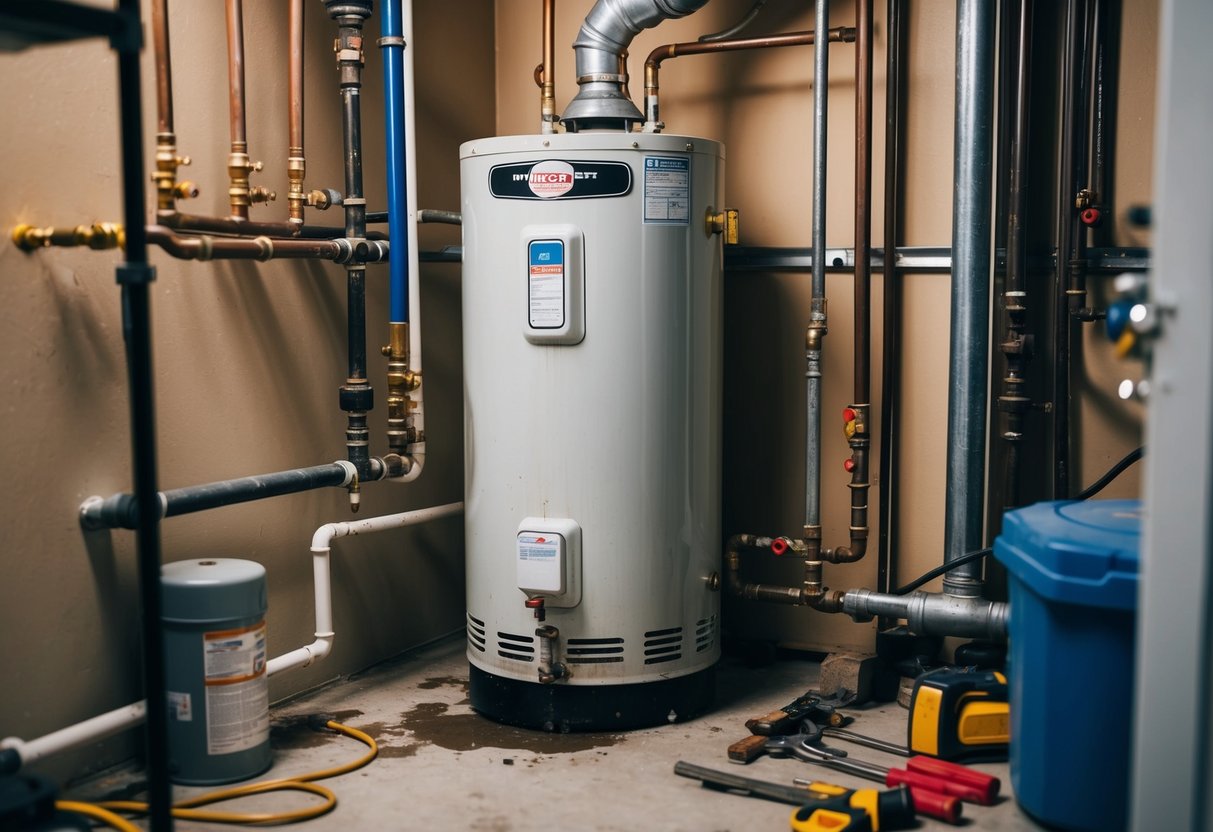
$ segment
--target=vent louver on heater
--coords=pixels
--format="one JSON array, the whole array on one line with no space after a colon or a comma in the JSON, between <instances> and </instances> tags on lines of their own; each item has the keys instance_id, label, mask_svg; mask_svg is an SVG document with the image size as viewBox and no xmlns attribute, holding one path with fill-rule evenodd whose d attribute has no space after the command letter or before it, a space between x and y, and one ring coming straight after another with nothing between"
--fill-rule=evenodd
<instances>
[{"instance_id":1,"label":"vent louver on heater","mask_svg":"<svg viewBox=\"0 0 1213 832\"><path fill-rule=\"evenodd\" d=\"M480 652L485 652L486 648L486 634L484 622L467 613L467 633L469 645Z\"/></svg>"},{"instance_id":2,"label":"vent louver on heater","mask_svg":"<svg viewBox=\"0 0 1213 832\"><path fill-rule=\"evenodd\" d=\"M710 617L696 622L696 652L702 652L711 648L715 643L716 615Z\"/></svg>"},{"instance_id":3,"label":"vent louver on heater","mask_svg":"<svg viewBox=\"0 0 1213 832\"><path fill-rule=\"evenodd\" d=\"M601 664L622 662L624 658L624 639L619 636L609 638L571 638L567 640L566 657L566 662L570 664Z\"/></svg>"},{"instance_id":4,"label":"vent louver on heater","mask_svg":"<svg viewBox=\"0 0 1213 832\"><path fill-rule=\"evenodd\" d=\"M534 637L507 633L498 631L498 655L507 659L528 662L533 662L535 649L533 645Z\"/></svg>"},{"instance_id":5,"label":"vent louver on heater","mask_svg":"<svg viewBox=\"0 0 1213 832\"><path fill-rule=\"evenodd\" d=\"M644 653L646 657L644 663L648 665L678 660L682 655L682 627L676 627L645 632Z\"/></svg>"}]
</instances>

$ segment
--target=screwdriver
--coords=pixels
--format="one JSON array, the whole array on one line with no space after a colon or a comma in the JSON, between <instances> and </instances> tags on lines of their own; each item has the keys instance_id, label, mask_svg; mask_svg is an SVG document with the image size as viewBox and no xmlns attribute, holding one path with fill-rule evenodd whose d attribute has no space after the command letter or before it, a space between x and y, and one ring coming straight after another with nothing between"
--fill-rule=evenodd
<instances>
[{"instance_id":1,"label":"screwdriver","mask_svg":"<svg viewBox=\"0 0 1213 832\"><path fill-rule=\"evenodd\" d=\"M915 822L914 804L908 789L900 787L884 791L873 789L853 790L827 783L804 781L798 787L758 780L715 770L678 760L674 768L676 774L701 781L705 787L739 792L748 796L756 796L800 806L845 814L852 811L861 811L870 817L870 830L875 831L909 829ZM822 817L813 821L818 826L809 826L810 818L808 814L798 821L793 815L793 829L858 829L854 826L829 826L830 818Z\"/></svg>"}]
</instances>

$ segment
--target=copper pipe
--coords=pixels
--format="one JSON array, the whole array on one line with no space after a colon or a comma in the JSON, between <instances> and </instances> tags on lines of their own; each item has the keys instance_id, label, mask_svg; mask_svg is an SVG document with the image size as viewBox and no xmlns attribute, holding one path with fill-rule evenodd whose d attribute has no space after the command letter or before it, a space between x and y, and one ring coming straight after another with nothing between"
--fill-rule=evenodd
<instances>
[{"instance_id":1,"label":"copper pipe","mask_svg":"<svg viewBox=\"0 0 1213 832\"><path fill-rule=\"evenodd\" d=\"M659 46L649 53L645 66L646 130L660 130L658 93L659 87L659 72L662 62L668 59L688 55L805 45L813 45L815 38L815 32L805 31L760 37L704 42L691 42L673 43ZM856 36L855 28L838 27L828 30L827 43L853 42Z\"/></svg>"},{"instance_id":2,"label":"copper pipe","mask_svg":"<svg viewBox=\"0 0 1213 832\"><path fill-rule=\"evenodd\" d=\"M332 239L345 236L345 227L300 225L292 222L260 222L227 217L210 217L172 212L158 211L156 217L158 224L180 231L190 233L208 232L228 235L251 236L296 237L311 239ZM387 240L387 234L376 231L365 234L367 240Z\"/></svg>"},{"instance_id":3,"label":"copper pipe","mask_svg":"<svg viewBox=\"0 0 1213 832\"><path fill-rule=\"evenodd\" d=\"M157 206L163 210L175 210L175 199L195 197L199 194L197 186L190 181L176 182L177 167L190 164L190 158L178 156L174 128L171 69L171 54L167 15L167 0L152 0L152 22L156 75L157 99L157 130L156 169L151 177L157 188Z\"/></svg>"},{"instance_id":4,"label":"copper pipe","mask_svg":"<svg viewBox=\"0 0 1213 832\"><path fill-rule=\"evenodd\" d=\"M165 226L152 225L147 227L148 241L159 246L172 256L181 259L205 261L215 259L248 259L264 261L275 259L322 259L344 262L357 257L365 263L386 260L388 247L382 243L361 243L357 252L351 243L345 239L331 240L284 239L265 236L242 238L178 235Z\"/></svg>"},{"instance_id":5,"label":"copper pipe","mask_svg":"<svg viewBox=\"0 0 1213 832\"><path fill-rule=\"evenodd\" d=\"M151 23L153 31L153 38L156 72L158 133L172 133L174 120L171 82L171 57L167 17L167 0L153 0L151 7Z\"/></svg>"},{"instance_id":6,"label":"copper pipe","mask_svg":"<svg viewBox=\"0 0 1213 832\"><path fill-rule=\"evenodd\" d=\"M306 199L304 188L305 167L304 146L304 74L303 55L304 33L304 13L303 0L290 0L289 13L289 72L288 79L289 121L288 158L287 173L289 181L288 198L289 221L296 224L303 224Z\"/></svg>"},{"instance_id":7,"label":"copper pipe","mask_svg":"<svg viewBox=\"0 0 1213 832\"><path fill-rule=\"evenodd\" d=\"M243 17L242 0L226 0L226 11L229 69L230 154L228 158L229 186L229 201L232 218L248 219L250 203L272 201L277 194L262 187L250 187L249 174L262 169L262 162L251 162L248 152L245 114Z\"/></svg>"},{"instance_id":8,"label":"copper pipe","mask_svg":"<svg viewBox=\"0 0 1213 832\"><path fill-rule=\"evenodd\" d=\"M225 0L229 67L229 92L230 138L233 153L247 150L247 142L245 116L243 19L242 0Z\"/></svg>"},{"instance_id":9,"label":"copper pipe","mask_svg":"<svg viewBox=\"0 0 1213 832\"><path fill-rule=\"evenodd\" d=\"M541 133L548 134L556 132L555 126L557 121L555 110L555 71L554 67L555 55L555 0L543 0L542 14L543 36L543 54L541 88Z\"/></svg>"}]
</instances>

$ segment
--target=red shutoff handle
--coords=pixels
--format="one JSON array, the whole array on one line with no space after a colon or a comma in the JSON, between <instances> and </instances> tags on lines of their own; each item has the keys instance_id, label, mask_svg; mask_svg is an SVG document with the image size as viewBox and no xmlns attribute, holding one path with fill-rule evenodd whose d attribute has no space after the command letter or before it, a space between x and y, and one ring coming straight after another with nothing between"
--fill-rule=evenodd
<instances>
[{"instance_id":1,"label":"red shutoff handle","mask_svg":"<svg viewBox=\"0 0 1213 832\"><path fill-rule=\"evenodd\" d=\"M910 790L915 812L920 815L937 819L952 824L959 824L963 805L959 799L924 788L911 786Z\"/></svg>"},{"instance_id":2,"label":"red shutoff handle","mask_svg":"<svg viewBox=\"0 0 1213 832\"><path fill-rule=\"evenodd\" d=\"M1085 208L1080 214L1080 218L1083 223L1088 226L1095 226L1099 224L1101 220L1101 213L1099 209L1095 208Z\"/></svg>"},{"instance_id":3,"label":"red shutoff handle","mask_svg":"<svg viewBox=\"0 0 1213 832\"><path fill-rule=\"evenodd\" d=\"M857 415L854 409L847 407L849 408L844 408L842 412L844 425L856 419Z\"/></svg>"},{"instance_id":4,"label":"red shutoff handle","mask_svg":"<svg viewBox=\"0 0 1213 832\"><path fill-rule=\"evenodd\" d=\"M999 793L1001 782L999 778L962 765L926 756L916 756L905 762L908 770L966 785L979 791L983 799L975 801L981 805L993 805Z\"/></svg>"},{"instance_id":5,"label":"red shutoff handle","mask_svg":"<svg viewBox=\"0 0 1213 832\"><path fill-rule=\"evenodd\" d=\"M786 553L790 548L786 540L782 538L777 538L772 541L771 548L772 552L777 556L780 556Z\"/></svg>"},{"instance_id":6,"label":"red shutoff handle","mask_svg":"<svg viewBox=\"0 0 1213 832\"><path fill-rule=\"evenodd\" d=\"M904 784L910 787L925 790L956 798L963 801L986 805L984 792L980 789L970 785L907 769L890 769L886 779L886 785L892 787Z\"/></svg>"}]
</instances>

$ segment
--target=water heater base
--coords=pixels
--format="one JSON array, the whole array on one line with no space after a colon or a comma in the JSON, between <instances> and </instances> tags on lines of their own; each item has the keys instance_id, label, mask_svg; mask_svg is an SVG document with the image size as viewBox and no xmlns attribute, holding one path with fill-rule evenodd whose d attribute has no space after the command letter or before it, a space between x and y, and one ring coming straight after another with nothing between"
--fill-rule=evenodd
<instances>
[{"instance_id":1,"label":"water heater base","mask_svg":"<svg viewBox=\"0 0 1213 832\"><path fill-rule=\"evenodd\" d=\"M500 723L531 729L558 732L618 731L648 727L691 719L708 711L714 702L716 670L715 665L685 676L651 682L614 685L574 685L558 683L546 685L493 675L471 664L469 695L471 706L481 714Z\"/></svg>"}]
</instances>

